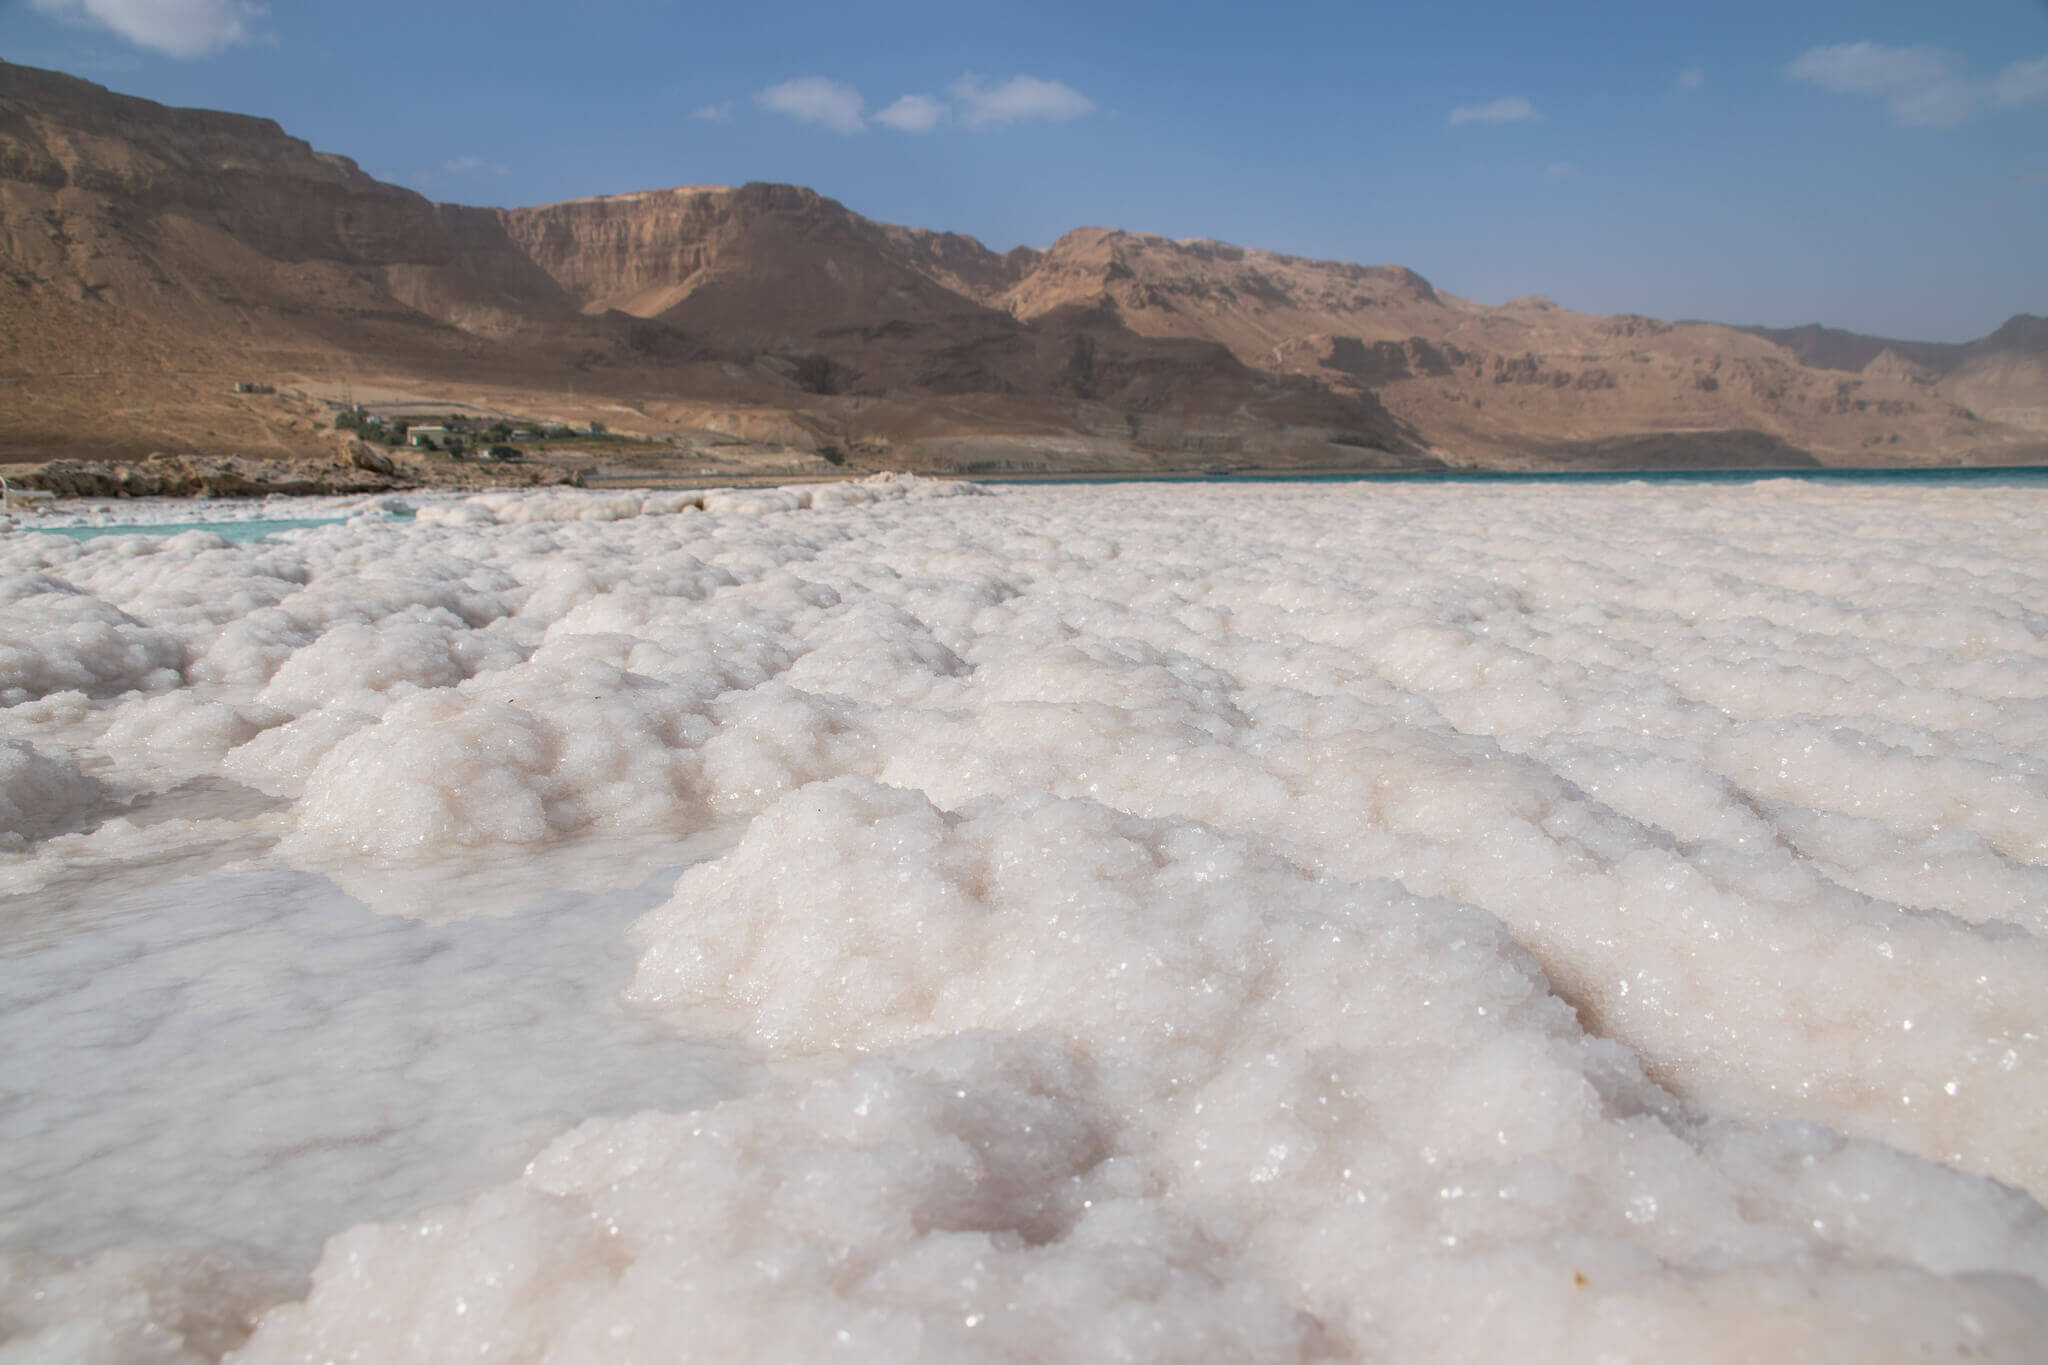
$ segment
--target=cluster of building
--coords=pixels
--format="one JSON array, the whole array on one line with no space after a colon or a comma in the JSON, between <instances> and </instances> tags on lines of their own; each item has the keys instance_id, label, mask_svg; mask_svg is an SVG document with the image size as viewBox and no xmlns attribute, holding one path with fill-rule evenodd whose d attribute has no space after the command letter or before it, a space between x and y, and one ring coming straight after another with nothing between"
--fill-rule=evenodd
<instances>
[{"instance_id":1,"label":"cluster of building","mask_svg":"<svg viewBox=\"0 0 2048 1365\"><path fill-rule=\"evenodd\" d=\"M529 441L607 435L603 424L594 420L579 428L557 423L514 428L505 418L449 416L446 420L414 421L404 416L388 417L370 412L361 404L345 399L335 426L354 429L368 439L441 452L460 457L474 451L489 459L518 459L524 455L513 443Z\"/></svg>"},{"instance_id":2,"label":"cluster of building","mask_svg":"<svg viewBox=\"0 0 2048 1365\"><path fill-rule=\"evenodd\" d=\"M464 453L472 444L483 449L487 458L518 458L521 453L508 443L583 435L600 436L606 433L603 424L593 421L581 429L558 425L542 429L508 428L500 421L481 426L477 421L453 418L446 424L408 425L404 431L407 444L418 448L435 449L458 455Z\"/></svg>"}]
</instances>

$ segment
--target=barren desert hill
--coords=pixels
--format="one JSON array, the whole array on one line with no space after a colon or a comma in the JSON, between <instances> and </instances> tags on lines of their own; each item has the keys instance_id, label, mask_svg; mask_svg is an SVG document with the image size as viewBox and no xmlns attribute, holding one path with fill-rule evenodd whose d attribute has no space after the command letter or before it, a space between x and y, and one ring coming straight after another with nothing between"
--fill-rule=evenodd
<instances>
[{"instance_id":1,"label":"barren desert hill","mask_svg":"<svg viewBox=\"0 0 2048 1365\"><path fill-rule=\"evenodd\" d=\"M1221 340L1248 366L1311 377L1336 390L1370 390L1406 425L1444 446L1511 452L1517 444L1552 443L1551 450L1622 434L1751 428L1840 463L1882 462L1901 447L1995 460L2001 447L2037 445L2048 432L2048 380L2039 320L2020 314L1986 339L1954 347L1898 342L1872 352L1941 353L1936 368L1860 367L1847 377L1752 329L1624 315L1598 318L1532 296L1491 307L1454 297L1405 268L1313 260L1209 241L1182 241L1109 229L1082 229L1059 240L999 300L1022 318L1079 302L1104 309L1141 334ZM2010 419L1990 424L1974 405Z\"/></svg>"},{"instance_id":2,"label":"barren desert hill","mask_svg":"<svg viewBox=\"0 0 2048 1365\"><path fill-rule=\"evenodd\" d=\"M2048 318L2023 313L2014 315L1988 336L1964 343L1917 342L1867 336L1812 324L1794 329L1742 328L1786 346L1809 367L1855 372L1867 378L1904 379L1923 388L1935 386L1954 401L1964 404L1981 418L2030 430L2048 429Z\"/></svg>"},{"instance_id":3,"label":"barren desert hill","mask_svg":"<svg viewBox=\"0 0 2048 1365\"><path fill-rule=\"evenodd\" d=\"M1310 461L1330 456L1321 435L1342 435L1341 459L1427 464L1370 399L1248 370L1217 344L1143 337L1095 315L1026 323L930 278L904 259L938 262L965 240L881 227L812 192L782 185L648 193L514 211L442 205L376 180L257 119L166 110L59 74L0 64L0 370L10 399L0 411L0 452L11 457L229 448L265 455L325 449L322 412L228 395L239 378L305 385L354 378L417 391L490 390L498 403L546 415L607 416L618 428L728 428L916 464L916 443L997 436L1112 456L1132 442L1195 454L1245 440Z\"/></svg>"},{"instance_id":4,"label":"barren desert hill","mask_svg":"<svg viewBox=\"0 0 2048 1365\"><path fill-rule=\"evenodd\" d=\"M1804 365L1860 373L1888 351L1931 375L1948 374L1979 355L2009 351L2048 353L2048 319L2023 313L2015 315L1988 336L1966 343L1921 342L1865 335L1812 323L1786 329L1747 325L1736 329L1770 340L1792 352Z\"/></svg>"},{"instance_id":5,"label":"barren desert hill","mask_svg":"<svg viewBox=\"0 0 2048 1365\"><path fill-rule=\"evenodd\" d=\"M1222 347L1247 370L1382 404L1411 443L1503 462L1569 460L1575 448L1596 459L1614 438L1669 433L1711 462L1715 432L1747 431L1751 445L1728 441L1734 459L1771 449L1790 461L1803 449L1838 462L1884 462L1902 455L1993 458L2038 444L2045 425L2019 404L2020 428L1986 423L1913 370L1879 368L1851 379L1803 362L1772 340L1714 324L1590 317L1533 297L1491 308L1447 295L1407 268L1318 261L1206 240L1184 241L1108 228L1077 228L1047 248L995 253L970 238L874 223L815 193L786 186L645 193L506 212L512 233L586 309L613 307L754 347L804 348L850 392L873 386L949 391L1002 386L1016 365L993 309L1040 333L1089 323L1120 335ZM1972 398L2001 412L2014 408L2005 391L2041 392L2028 374L1999 373ZM2019 351L2002 337L1955 349L1966 358ZM1070 358L1086 358L1090 342L1078 339Z\"/></svg>"},{"instance_id":6,"label":"barren desert hill","mask_svg":"<svg viewBox=\"0 0 2048 1365\"><path fill-rule=\"evenodd\" d=\"M1224 243L1084 227L1045 247L995 252L969 236L880 223L795 185L685 186L511 209L440 204L373 178L257 117L160 107L63 74L0 64L0 457L169 450L320 454L332 445L322 404L230 395L233 379L259 379L313 395L344 379L477 396L505 409L593 416L651 435L741 430L866 461L926 468L1207 465L1356 468L1751 463L2013 462L2048 450L2040 319L2024 318L1932 362L1915 343L1886 343L1852 374L1823 364L1835 354L1720 325L1585 315L1533 297L1492 308L1448 295L1404 267L1309 260Z\"/></svg>"}]
</instances>

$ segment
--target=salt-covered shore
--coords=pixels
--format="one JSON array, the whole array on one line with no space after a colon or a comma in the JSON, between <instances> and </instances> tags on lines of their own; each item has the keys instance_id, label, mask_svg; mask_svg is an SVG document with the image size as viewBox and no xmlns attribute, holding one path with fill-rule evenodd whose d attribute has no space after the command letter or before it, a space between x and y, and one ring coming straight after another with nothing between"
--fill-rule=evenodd
<instances>
[{"instance_id":1,"label":"salt-covered shore","mask_svg":"<svg viewBox=\"0 0 2048 1365\"><path fill-rule=\"evenodd\" d=\"M664 494L516 493L337 509L347 522L240 545L213 535L0 538L0 1034L11 1074L0 1116L0 1360L182 1361L1173 1360L2040 1360L2048 1350L2048 567L2048 490L1755 486L1101 486L1002 490L887 478L793 489Z\"/></svg>"}]
</instances>

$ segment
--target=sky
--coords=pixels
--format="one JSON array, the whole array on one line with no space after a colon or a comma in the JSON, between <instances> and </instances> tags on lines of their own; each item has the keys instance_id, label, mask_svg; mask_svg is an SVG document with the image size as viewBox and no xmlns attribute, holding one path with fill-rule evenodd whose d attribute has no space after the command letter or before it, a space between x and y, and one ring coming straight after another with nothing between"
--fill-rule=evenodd
<instances>
[{"instance_id":1,"label":"sky","mask_svg":"<svg viewBox=\"0 0 2048 1365\"><path fill-rule=\"evenodd\" d=\"M371 173L444 201L511 206L678 184L807 184L871 218L969 234L998 249L1044 245L1083 224L1221 240L1313 257L1408 265L1446 291L1489 304L1536 293L1581 310L1786 326L1814 322L1892 337L1965 341L2021 311L2048 315L2048 0L1970 0L1966 3L1476 4L945 3L524 3L244 0L0 0L0 55L164 102L259 114Z\"/></svg>"}]
</instances>

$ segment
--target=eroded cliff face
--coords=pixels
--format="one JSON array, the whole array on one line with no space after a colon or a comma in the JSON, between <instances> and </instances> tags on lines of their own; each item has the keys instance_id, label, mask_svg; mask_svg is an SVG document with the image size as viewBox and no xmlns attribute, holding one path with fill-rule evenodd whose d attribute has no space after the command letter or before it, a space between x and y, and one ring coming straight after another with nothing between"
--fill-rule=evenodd
<instances>
[{"instance_id":1,"label":"eroded cliff face","mask_svg":"<svg viewBox=\"0 0 2048 1365\"><path fill-rule=\"evenodd\" d=\"M316 415L222 406L222 378L286 373L310 380L374 374L418 385L489 384L626 404L711 405L691 421L756 409L879 451L984 430L1337 467L1442 458L1481 465L1609 463L1664 449L1686 463L2039 459L2048 445L2048 325L2024 317L1970 347L1926 347L1811 329L1775 336L1710 325L1579 314L1537 298L1489 308L1445 294L1408 269L1310 260L1220 243L1085 227L1044 248L994 252L970 237L874 222L799 186L683 187L508 210L436 204L312 148L263 118L159 107L67 76L0 63L0 367L17 380L0 447L100 441L114 447L299 449L318 436Z\"/></svg>"},{"instance_id":2,"label":"eroded cliff face","mask_svg":"<svg viewBox=\"0 0 2048 1365\"><path fill-rule=\"evenodd\" d=\"M740 188L691 187L588 199L504 212L510 238L589 312L614 309L644 318L666 318L751 345L842 329L954 322L986 325L989 306L949 287L919 267L947 256L945 247L924 243L855 215L838 203L799 186L752 184ZM956 238L953 257L971 265L980 244Z\"/></svg>"},{"instance_id":3,"label":"eroded cliff face","mask_svg":"<svg viewBox=\"0 0 2048 1365\"><path fill-rule=\"evenodd\" d=\"M1197 335L1226 343L1249 361L1265 358L1261 349L1335 319L1369 319L1359 334L1378 338L1396 318L1403 336L1443 313L1442 300L1429 282L1406 268L1316 261L1205 240L1182 241L1106 228L1081 228L1062 236L999 301L1025 320L1077 302L1112 307L1126 317L1142 317L1147 334Z\"/></svg>"},{"instance_id":4,"label":"eroded cliff face","mask_svg":"<svg viewBox=\"0 0 2048 1365\"><path fill-rule=\"evenodd\" d=\"M719 237L731 231L733 190L726 187L680 187L634 194L585 199L500 213L508 238L582 308L594 311L613 308L642 317L658 316L682 300L717 255Z\"/></svg>"}]
</instances>

